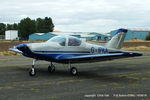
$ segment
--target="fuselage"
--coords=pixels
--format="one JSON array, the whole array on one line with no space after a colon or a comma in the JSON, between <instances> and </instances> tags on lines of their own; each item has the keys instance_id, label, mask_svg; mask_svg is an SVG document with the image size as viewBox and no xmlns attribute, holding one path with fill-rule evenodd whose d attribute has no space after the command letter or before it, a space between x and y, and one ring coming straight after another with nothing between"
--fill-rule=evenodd
<instances>
[{"instance_id":1,"label":"fuselage","mask_svg":"<svg viewBox=\"0 0 150 100\"><path fill-rule=\"evenodd\" d=\"M81 40L72 36L63 36L63 38L60 36L56 36L55 39L51 39L46 42L38 43L34 43L22 44L18 46L17 45L17 49L21 50L22 51L24 56L29 57L40 60L44 60L48 61L59 62L57 59L57 57L64 55L67 56L74 56L91 55L101 54L118 53L123 52L123 51L110 48L107 48L107 47L94 44L91 44ZM71 40L72 44L70 42ZM54 40L56 41L53 41Z\"/></svg>"}]
</instances>

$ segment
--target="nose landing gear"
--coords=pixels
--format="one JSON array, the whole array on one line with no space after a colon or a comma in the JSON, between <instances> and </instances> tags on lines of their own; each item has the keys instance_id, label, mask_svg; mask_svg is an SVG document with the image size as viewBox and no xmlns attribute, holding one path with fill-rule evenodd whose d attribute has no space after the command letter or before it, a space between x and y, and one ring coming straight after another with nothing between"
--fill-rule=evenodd
<instances>
[{"instance_id":1,"label":"nose landing gear","mask_svg":"<svg viewBox=\"0 0 150 100\"><path fill-rule=\"evenodd\" d=\"M29 75L31 76L35 76L36 75L36 71L34 67L36 60L37 59L33 59L32 67L29 71Z\"/></svg>"}]
</instances>

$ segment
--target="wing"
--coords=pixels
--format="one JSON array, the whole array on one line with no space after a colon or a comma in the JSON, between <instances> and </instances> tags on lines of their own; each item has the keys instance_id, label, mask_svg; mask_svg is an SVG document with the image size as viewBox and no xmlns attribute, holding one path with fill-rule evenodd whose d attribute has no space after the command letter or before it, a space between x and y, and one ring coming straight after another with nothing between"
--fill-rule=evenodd
<instances>
[{"instance_id":1,"label":"wing","mask_svg":"<svg viewBox=\"0 0 150 100\"><path fill-rule=\"evenodd\" d=\"M142 54L141 53L129 52L122 52L124 53L120 53L106 54L102 54L92 55L88 55L78 56L74 55L68 56L70 55L65 56L67 55L62 55L58 57L57 56L57 60L59 60L60 62L64 62L68 63L66 62L71 61L72 63L76 63L91 62L89 61L96 62L105 61L110 60L124 58L130 57L141 56Z\"/></svg>"},{"instance_id":2,"label":"wing","mask_svg":"<svg viewBox=\"0 0 150 100\"><path fill-rule=\"evenodd\" d=\"M10 48L9 51L12 51L18 53L23 54L23 52L15 48Z\"/></svg>"}]
</instances>

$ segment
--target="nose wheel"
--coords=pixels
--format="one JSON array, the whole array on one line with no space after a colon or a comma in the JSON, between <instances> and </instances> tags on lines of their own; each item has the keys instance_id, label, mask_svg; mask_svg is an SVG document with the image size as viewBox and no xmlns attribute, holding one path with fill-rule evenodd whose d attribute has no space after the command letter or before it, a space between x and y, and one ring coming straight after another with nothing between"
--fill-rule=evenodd
<instances>
[{"instance_id":1,"label":"nose wheel","mask_svg":"<svg viewBox=\"0 0 150 100\"><path fill-rule=\"evenodd\" d=\"M29 75L31 76L35 76L36 74L36 70L33 68L32 67L29 71Z\"/></svg>"}]
</instances>

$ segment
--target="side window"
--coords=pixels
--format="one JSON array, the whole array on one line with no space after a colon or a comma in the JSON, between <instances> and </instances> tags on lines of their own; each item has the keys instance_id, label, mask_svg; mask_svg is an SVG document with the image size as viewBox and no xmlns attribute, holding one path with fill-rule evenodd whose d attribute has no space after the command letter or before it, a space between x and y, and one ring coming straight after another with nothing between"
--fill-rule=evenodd
<instances>
[{"instance_id":1,"label":"side window","mask_svg":"<svg viewBox=\"0 0 150 100\"><path fill-rule=\"evenodd\" d=\"M60 38L59 43L61 46L65 46L66 38Z\"/></svg>"},{"instance_id":2,"label":"side window","mask_svg":"<svg viewBox=\"0 0 150 100\"><path fill-rule=\"evenodd\" d=\"M81 40L71 37L70 37L68 42L68 46L80 46L81 42Z\"/></svg>"}]
</instances>

